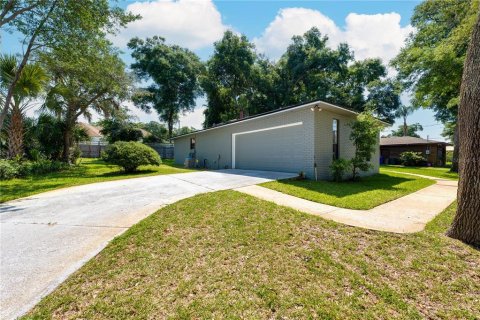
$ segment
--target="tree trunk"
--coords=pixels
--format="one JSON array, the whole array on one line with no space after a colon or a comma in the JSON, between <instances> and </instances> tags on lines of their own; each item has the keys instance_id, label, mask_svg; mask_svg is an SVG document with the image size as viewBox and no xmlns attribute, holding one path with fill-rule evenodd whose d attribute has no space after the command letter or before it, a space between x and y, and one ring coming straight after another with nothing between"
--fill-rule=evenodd
<instances>
[{"instance_id":1,"label":"tree trunk","mask_svg":"<svg viewBox=\"0 0 480 320\"><path fill-rule=\"evenodd\" d=\"M403 122L403 136L407 136L407 131L408 129L406 117L405 115L403 118L404 122L403 120L404 124Z\"/></svg>"},{"instance_id":2,"label":"tree trunk","mask_svg":"<svg viewBox=\"0 0 480 320\"><path fill-rule=\"evenodd\" d=\"M453 172L457 172L459 171L459 167L458 163L459 159L459 148L458 129L458 125L456 125L454 130L453 141L454 148L453 150L452 165L450 171Z\"/></svg>"},{"instance_id":3,"label":"tree trunk","mask_svg":"<svg viewBox=\"0 0 480 320\"><path fill-rule=\"evenodd\" d=\"M455 218L450 229L447 234L451 237L472 245L480 247L480 45L480 14L479 12L474 29L465 62L460 95L460 102L458 118L458 128L460 153L459 162L460 176L458 192L458 206Z\"/></svg>"},{"instance_id":4,"label":"tree trunk","mask_svg":"<svg viewBox=\"0 0 480 320\"><path fill-rule=\"evenodd\" d=\"M68 124L65 128L63 135L63 150L62 154L63 162L70 164L70 150L72 143L72 129L68 127Z\"/></svg>"},{"instance_id":5,"label":"tree trunk","mask_svg":"<svg viewBox=\"0 0 480 320\"><path fill-rule=\"evenodd\" d=\"M23 156L23 138L24 134L23 121L23 116L21 110L16 106L12 109L10 122L8 130L8 150L9 158L15 158Z\"/></svg>"}]
</instances>

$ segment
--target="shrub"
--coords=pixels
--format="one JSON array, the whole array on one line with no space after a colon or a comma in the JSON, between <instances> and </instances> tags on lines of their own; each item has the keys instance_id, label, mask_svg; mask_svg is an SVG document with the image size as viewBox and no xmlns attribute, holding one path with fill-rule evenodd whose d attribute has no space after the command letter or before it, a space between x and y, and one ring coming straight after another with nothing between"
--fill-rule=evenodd
<instances>
[{"instance_id":1,"label":"shrub","mask_svg":"<svg viewBox=\"0 0 480 320\"><path fill-rule=\"evenodd\" d=\"M335 159L330 166L330 168L332 175L334 181L338 182L342 181L346 171L349 170L350 166L351 166L351 162L346 159L340 158L339 159Z\"/></svg>"},{"instance_id":2,"label":"shrub","mask_svg":"<svg viewBox=\"0 0 480 320\"><path fill-rule=\"evenodd\" d=\"M161 165L161 158L155 150L139 142L128 142L120 141L108 146L102 155L102 159L108 163L114 164L122 167L125 172L135 172L140 165Z\"/></svg>"},{"instance_id":3,"label":"shrub","mask_svg":"<svg viewBox=\"0 0 480 320\"><path fill-rule=\"evenodd\" d=\"M421 152L418 152L406 151L400 154L400 160L403 165L408 166L415 166L422 165L425 163L426 159L423 157Z\"/></svg>"},{"instance_id":4,"label":"shrub","mask_svg":"<svg viewBox=\"0 0 480 320\"><path fill-rule=\"evenodd\" d=\"M18 174L18 165L13 161L6 160L2 159L0 159L0 180L7 180L15 178Z\"/></svg>"}]
</instances>

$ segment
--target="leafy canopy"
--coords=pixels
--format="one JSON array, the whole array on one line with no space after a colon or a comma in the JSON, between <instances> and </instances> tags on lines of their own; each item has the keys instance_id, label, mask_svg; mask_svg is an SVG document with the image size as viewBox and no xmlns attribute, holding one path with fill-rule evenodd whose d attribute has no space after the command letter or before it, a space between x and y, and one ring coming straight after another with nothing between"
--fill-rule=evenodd
<instances>
[{"instance_id":1,"label":"leafy canopy","mask_svg":"<svg viewBox=\"0 0 480 320\"><path fill-rule=\"evenodd\" d=\"M169 138L172 136L174 123L178 121L179 114L189 111L192 111L195 105L195 100L201 93L198 78L202 69L202 65L199 59L193 52L175 45L166 45L164 39L157 36L143 40L135 37L129 41L128 46L132 51L132 57L136 60L131 66L133 71L140 80L151 81L151 84L143 88L132 97L135 105L148 112L153 108L158 112L161 120L165 121L168 125Z\"/></svg>"}]
</instances>

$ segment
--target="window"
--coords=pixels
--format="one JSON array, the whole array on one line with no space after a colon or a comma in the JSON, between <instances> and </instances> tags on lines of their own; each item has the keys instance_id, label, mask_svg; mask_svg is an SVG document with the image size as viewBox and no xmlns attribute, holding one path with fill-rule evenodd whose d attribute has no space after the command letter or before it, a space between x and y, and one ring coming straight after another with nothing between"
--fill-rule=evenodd
<instances>
[{"instance_id":1,"label":"window","mask_svg":"<svg viewBox=\"0 0 480 320\"><path fill-rule=\"evenodd\" d=\"M195 138L191 138L190 141L190 148L191 150L195 149L196 145L196 140Z\"/></svg>"},{"instance_id":2,"label":"window","mask_svg":"<svg viewBox=\"0 0 480 320\"><path fill-rule=\"evenodd\" d=\"M332 152L333 150L332 156L333 160L338 159L339 157L338 138L338 131L339 123L338 119L333 119L332 124L332 131L333 137L332 146L333 144Z\"/></svg>"}]
</instances>

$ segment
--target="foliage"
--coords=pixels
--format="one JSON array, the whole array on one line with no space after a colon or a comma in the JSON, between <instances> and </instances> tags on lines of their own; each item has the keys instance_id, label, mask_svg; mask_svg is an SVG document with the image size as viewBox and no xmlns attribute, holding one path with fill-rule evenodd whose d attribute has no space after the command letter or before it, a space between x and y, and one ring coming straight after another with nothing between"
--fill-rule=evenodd
<instances>
[{"instance_id":1,"label":"foliage","mask_svg":"<svg viewBox=\"0 0 480 320\"><path fill-rule=\"evenodd\" d=\"M400 160L403 165L408 166L415 166L424 165L426 160L422 155L422 153L420 152L405 151L400 154Z\"/></svg>"},{"instance_id":2,"label":"foliage","mask_svg":"<svg viewBox=\"0 0 480 320\"><path fill-rule=\"evenodd\" d=\"M432 108L436 113L436 117L441 121L455 121L457 113L462 72L468 44L479 7L479 0L425 0L417 6L411 19L411 25L417 30L408 37L406 45L391 63L399 72L399 77L413 94L412 104L416 107Z\"/></svg>"},{"instance_id":3,"label":"foliage","mask_svg":"<svg viewBox=\"0 0 480 320\"><path fill-rule=\"evenodd\" d=\"M175 130L175 135L177 136L187 134L195 131L197 130L193 127L189 127L186 126L179 128Z\"/></svg>"},{"instance_id":4,"label":"foliage","mask_svg":"<svg viewBox=\"0 0 480 320\"><path fill-rule=\"evenodd\" d=\"M9 180L14 178L18 178L31 176L40 175L48 173L55 172L62 170L66 168L65 164L61 162L44 159L39 159L36 161L26 161L8 160L0 159L0 180Z\"/></svg>"},{"instance_id":5,"label":"foliage","mask_svg":"<svg viewBox=\"0 0 480 320\"><path fill-rule=\"evenodd\" d=\"M143 142L148 143L166 142L168 139L168 129L166 128L164 124L159 123L155 121L151 121L148 123L141 123L140 126L145 130L150 133L150 135L146 137L143 138Z\"/></svg>"},{"instance_id":6,"label":"foliage","mask_svg":"<svg viewBox=\"0 0 480 320\"><path fill-rule=\"evenodd\" d=\"M119 56L119 52L115 49L105 40L93 41L81 52L73 52L68 48L55 50L41 58L48 71L52 74L54 80L48 90L45 104L45 108L49 110L63 121L63 146L62 157L65 162L69 161L70 150L73 144L73 137L75 125L80 115L90 119L93 111L108 116L119 110L121 102L129 96L132 80L125 71L125 66Z\"/></svg>"},{"instance_id":7,"label":"foliage","mask_svg":"<svg viewBox=\"0 0 480 320\"><path fill-rule=\"evenodd\" d=\"M128 44L128 48L132 50L132 56L136 61L130 66L139 79L153 82L147 87L143 88L132 97L135 105L146 111L156 110L162 120L168 124L168 129L169 137L172 137L174 124L178 121L179 114L188 111L192 111L195 105L195 99L201 94L198 78L203 66L196 54L187 49L182 48L176 45L166 45L164 39L160 37L155 36L144 40L133 38Z\"/></svg>"},{"instance_id":8,"label":"foliage","mask_svg":"<svg viewBox=\"0 0 480 320\"><path fill-rule=\"evenodd\" d=\"M122 167L126 173L135 172L140 165L161 165L161 158L155 150L139 142L129 142L119 141L107 147L101 158L108 163L114 164Z\"/></svg>"},{"instance_id":9,"label":"foliage","mask_svg":"<svg viewBox=\"0 0 480 320\"><path fill-rule=\"evenodd\" d=\"M343 179L345 174L349 169L351 165L350 161L346 159L340 158L332 161L332 165L331 163L330 168L332 174L333 180L336 182L341 182Z\"/></svg>"},{"instance_id":10,"label":"foliage","mask_svg":"<svg viewBox=\"0 0 480 320\"><path fill-rule=\"evenodd\" d=\"M34 101L43 91L48 79L46 72L38 63L34 64L29 64L25 65L18 79L15 87L11 93L12 95L9 110L10 111L7 117L8 154L9 158L23 157L25 140L24 137L24 124L25 112L35 105ZM13 55L0 55L0 100L5 101L11 79L14 78L17 71L18 59Z\"/></svg>"},{"instance_id":11,"label":"foliage","mask_svg":"<svg viewBox=\"0 0 480 320\"><path fill-rule=\"evenodd\" d=\"M397 129L398 130L392 130L391 132L391 136L394 136L399 137L404 136L416 137L420 138L420 135L416 132L421 131L423 131L423 127L418 123L416 123L411 125L407 125L406 136L404 129L404 125L400 125Z\"/></svg>"},{"instance_id":12,"label":"foliage","mask_svg":"<svg viewBox=\"0 0 480 320\"><path fill-rule=\"evenodd\" d=\"M7 180L12 179L18 175L18 167L13 161L4 159L0 159L0 180Z\"/></svg>"},{"instance_id":13,"label":"foliage","mask_svg":"<svg viewBox=\"0 0 480 320\"><path fill-rule=\"evenodd\" d=\"M359 112L370 110L377 116L390 121L394 119L397 108L401 105L399 97L402 88L399 83L387 78L386 68L379 59L368 59L357 62L348 44L340 44L335 50L328 47L328 37L322 35L317 28L313 28L301 36L295 36L282 57L275 63L255 54L254 47L245 36L239 36L227 30L222 39L216 43L214 53L207 63L207 70L201 82L207 97L207 108L205 112L205 127L238 118L242 115L252 115L272 110L280 107L312 100L322 100L355 110Z\"/></svg>"},{"instance_id":14,"label":"foliage","mask_svg":"<svg viewBox=\"0 0 480 320\"><path fill-rule=\"evenodd\" d=\"M246 114L248 111L248 103L253 86L252 80L253 72L253 68L256 58L253 44L249 42L246 36L242 35L237 35L228 29L224 34L222 39L214 43L214 53L208 61L206 65L207 70L201 81L203 90L206 94L208 103L205 113L205 127L238 118L241 112Z\"/></svg>"},{"instance_id":15,"label":"foliage","mask_svg":"<svg viewBox=\"0 0 480 320\"><path fill-rule=\"evenodd\" d=\"M143 135L142 131L133 123L126 121L119 120L115 118L111 118L109 119L105 119L100 122L101 130L100 130L102 134L106 139L109 143L114 143L118 141L139 141L142 139Z\"/></svg>"},{"instance_id":16,"label":"foliage","mask_svg":"<svg viewBox=\"0 0 480 320\"><path fill-rule=\"evenodd\" d=\"M351 128L350 139L352 141L355 148L355 156L351 159L352 179L355 180L358 176L359 171L368 171L371 166L370 162L372 154L378 144L378 137L382 127L378 120L373 117L370 113L365 112L358 115L356 120L349 124Z\"/></svg>"},{"instance_id":17,"label":"foliage","mask_svg":"<svg viewBox=\"0 0 480 320\"><path fill-rule=\"evenodd\" d=\"M106 40L106 35L116 33L120 27L124 27L129 22L140 17L127 13L122 9L111 5L113 1L103 0L82 1L70 0L52 0L28 1L1 1L1 15L0 23L7 32L20 32L24 37L24 48L21 60L12 79L8 83L7 95L0 112L0 129L3 128L4 119L9 108L12 93L24 68L32 55L49 54L58 50L67 51L79 57L85 52L95 48L98 43ZM18 3L23 3L24 7Z\"/></svg>"}]
</instances>

